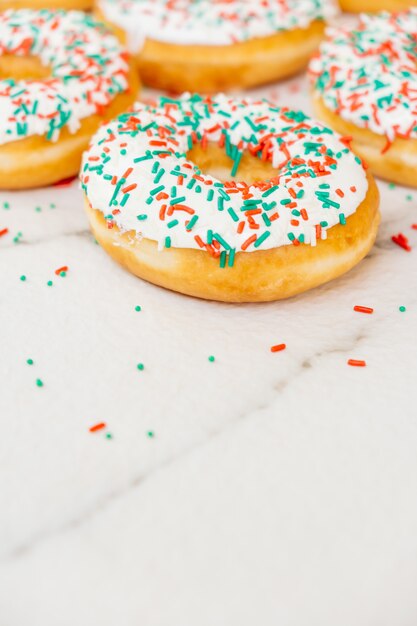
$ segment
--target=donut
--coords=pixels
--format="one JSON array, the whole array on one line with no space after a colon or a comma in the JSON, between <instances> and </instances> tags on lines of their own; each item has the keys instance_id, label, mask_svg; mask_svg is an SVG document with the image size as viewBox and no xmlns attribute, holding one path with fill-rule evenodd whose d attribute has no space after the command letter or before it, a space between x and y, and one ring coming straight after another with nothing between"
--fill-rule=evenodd
<instances>
[{"instance_id":1,"label":"donut","mask_svg":"<svg viewBox=\"0 0 417 626\"><path fill-rule=\"evenodd\" d=\"M378 12L383 11L396 12L405 10L413 6L417 6L417 0L339 0L340 7L345 11L353 13L370 12Z\"/></svg>"},{"instance_id":2,"label":"donut","mask_svg":"<svg viewBox=\"0 0 417 626\"><path fill-rule=\"evenodd\" d=\"M359 158L350 151L344 139L300 112L276 107L264 100L252 101L219 95L213 98L187 94L178 99L163 97L154 105L136 104L133 111L100 128L84 157L80 176L88 216L95 238L114 259L137 276L169 289L201 298L232 302L267 301L289 297L330 280L349 270L368 253L375 239L379 222L378 191L371 175L366 172Z\"/></svg>"},{"instance_id":3,"label":"donut","mask_svg":"<svg viewBox=\"0 0 417 626\"><path fill-rule=\"evenodd\" d=\"M235 88L252 87L291 75L306 67L311 54L316 48L324 33L324 18L332 12L327 0L97 0L97 15L105 22L110 25L137 58L141 77L144 83L152 87L178 93L185 91L216 92Z\"/></svg>"},{"instance_id":4,"label":"donut","mask_svg":"<svg viewBox=\"0 0 417 626\"><path fill-rule=\"evenodd\" d=\"M0 13L0 188L17 189L47 185L78 174L83 151L87 148L91 137L103 121L107 121L128 108L136 98L138 87L136 71L116 37L91 17L81 12L17 10Z\"/></svg>"},{"instance_id":5,"label":"donut","mask_svg":"<svg viewBox=\"0 0 417 626\"><path fill-rule=\"evenodd\" d=\"M373 15L361 15L358 27L353 30L342 27L329 29L327 39L322 43L319 53L311 61L309 70L312 82L315 114L327 124L341 134L353 137L352 147L369 165L374 174L390 181L417 187L417 49L416 44L417 22L417 8L406 12L395 14L382 13Z\"/></svg>"}]
</instances>

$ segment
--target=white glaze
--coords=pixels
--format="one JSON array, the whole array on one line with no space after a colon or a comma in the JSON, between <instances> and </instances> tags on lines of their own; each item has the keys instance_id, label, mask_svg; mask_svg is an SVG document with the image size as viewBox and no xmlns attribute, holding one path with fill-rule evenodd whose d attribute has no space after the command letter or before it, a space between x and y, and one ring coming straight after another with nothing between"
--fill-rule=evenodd
<instances>
[{"instance_id":1,"label":"white glaze","mask_svg":"<svg viewBox=\"0 0 417 626\"><path fill-rule=\"evenodd\" d=\"M100 0L97 5L105 18L125 31L128 36L129 49L133 52L138 52L146 38L181 45L227 45L253 38L269 36L277 32L299 28L307 28L314 20L327 18L335 13L333 0L256 0L236 0L232 2L224 0Z\"/></svg>"},{"instance_id":2,"label":"white glaze","mask_svg":"<svg viewBox=\"0 0 417 626\"><path fill-rule=\"evenodd\" d=\"M367 193L367 179L360 161L340 142L337 135L317 122L306 117L301 136L291 129L300 127L299 118L289 121L284 112L264 101L237 100L220 94L212 100L212 111L208 117L205 101L191 101L187 95L178 100L179 108L170 107L168 118L162 104L157 110L138 102L134 116L147 131L139 132L133 136L124 131L126 122L115 121L99 130L83 160L82 178L88 199L93 208L100 210L123 231L135 231L137 235L156 240L161 248L169 236L173 247L200 248L196 235L206 242L209 229L220 234L230 247L239 251L246 240L255 233L260 237L266 232L270 233L259 249L254 243L247 250L266 249L291 244L291 236L312 245L316 244L316 225L327 221L321 232L324 239L326 230L339 223L341 213L346 218L355 212ZM254 134L258 143L272 132L275 136L271 144L269 158L280 176L277 188L265 196L265 190L252 185L250 191L254 201L259 200L258 208L273 204L273 208L266 208L261 212L269 216L279 212L279 218L267 225L259 214L253 218L259 225L258 230L252 230L242 210L244 192L234 193L223 204L223 210L218 209L219 198L226 192L224 185L211 176L205 175L190 190L187 186L193 173L185 155L188 149L191 127L183 124L186 119L199 119L197 130L212 142L218 142L226 125L234 127L228 130L231 144L235 146ZM292 166L292 159L325 163L326 156L306 146L310 142L322 146L338 155L336 169L325 168L328 175L315 177L305 176L296 177L299 172L312 171L308 165ZM180 204L191 208L199 218L190 231L186 226L192 215L181 210L161 220L160 212L162 205L169 205L173 187L177 187L176 196L184 199ZM129 194L125 204L121 204L123 194L120 190L114 204L116 186L110 181L115 176L118 181L129 168L134 168L119 189L137 185ZM134 162L139 158L156 151L172 149L171 137L180 144L174 147L177 154ZM152 121L175 130L164 143L156 131L148 128ZM293 194L300 192L301 183L304 196L289 209L285 203L293 202ZM328 206L317 198L324 193L329 193L329 200L341 206ZM230 210L245 222L244 230L238 233L238 221L233 219ZM295 217L293 211L306 209L308 218ZM252 126L255 120L266 117L255 134ZM183 186L178 186L178 176L173 172L174 168L185 177ZM158 201L157 188L170 196ZM156 172L155 167L166 170L162 177ZM175 219L179 222L175 227L169 228L168 224ZM214 190L213 200L208 199L209 188ZM343 198L336 194L336 189L343 191ZM298 225L290 224L293 219L298 219ZM159 148L152 144L157 139ZM323 191L322 184L330 186ZM150 204L145 203L149 198L153 198ZM199 184L202 192L196 191Z\"/></svg>"}]
</instances>

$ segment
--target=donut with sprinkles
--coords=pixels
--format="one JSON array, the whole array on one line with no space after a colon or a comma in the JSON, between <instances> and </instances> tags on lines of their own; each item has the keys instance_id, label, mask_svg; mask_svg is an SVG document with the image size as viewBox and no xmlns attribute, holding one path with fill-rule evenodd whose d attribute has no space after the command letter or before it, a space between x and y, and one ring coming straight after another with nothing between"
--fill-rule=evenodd
<instances>
[{"instance_id":1,"label":"donut with sprinkles","mask_svg":"<svg viewBox=\"0 0 417 626\"><path fill-rule=\"evenodd\" d=\"M80 11L18 10L0 13L0 188L16 189L46 185L78 174L82 154L99 125L129 108L136 98L139 81L127 54L115 36L93 18Z\"/></svg>"},{"instance_id":2,"label":"donut with sprinkles","mask_svg":"<svg viewBox=\"0 0 417 626\"><path fill-rule=\"evenodd\" d=\"M333 13L332 0L219 0L97 0L97 15L105 22L110 25L137 58L141 77L149 86L174 92L193 91L208 93L222 91L233 88L251 87L273 81L293 74L304 68L323 35L325 18Z\"/></svg>"},{"instance_id":3,"label":"donut with sprinkles","mask_svg":"<svg viewBox=\"0 0 417 626\"><path fill-rule=\"evenodd\" d=\"M314 110L317 116L338 132L352 137L352 148L367 161L375 174L388 180L417 187L416 169L417 157L417 9L411 9L405 12L393 14L383 13L372 15L361 15L358 27L354 29L341 27L329 29L327 39L321 44L319 52L312 60L309 69L313 87Z\"/></svg>"},{"instance_id":4,"label":"donut with sprinkles","mask_svg":"<svg viewBox=\"0 0 417 626\"><path fill-rule=\"evenodd\" d=\"M292 296L338 276L351 268L365 256L374 242L379 222L378 193L371 175L366 172L360 159L350 151L347 140L300 112L274 106L265 100L254 101L219 95L212 98L186 94L179 99L161 97L155 105L137 103L132 111L101 127L84 156L81 174L87 212L95 238L111 256L137 276L167 288L194 296L222 301L269 301Z\"/></svg>"}]
</instances>

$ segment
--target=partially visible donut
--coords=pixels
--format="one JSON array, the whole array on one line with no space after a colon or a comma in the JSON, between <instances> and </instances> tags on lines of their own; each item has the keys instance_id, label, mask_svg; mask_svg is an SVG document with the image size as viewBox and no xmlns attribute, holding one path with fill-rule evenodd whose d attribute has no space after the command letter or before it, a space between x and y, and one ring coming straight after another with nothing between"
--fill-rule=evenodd
<instances>
[{"instance_id":1,"label":"partially visible donut","mask_svg":"<svg viewBox=\"0 0 417 626\"><path fill-rule=\"evenodd\" d=\"M89 219L96 239L111 256L136 275L164 287L202 298L226 301L265 301L286 298L332 279L347 271L365 256L373 244L379 223L378 194L373 178L364 171L361 161L348 148L344 140L302 113L276 107L265 101L241 100L218 96L212 99L185 95L181 99L163 98L154 106L137 103L133 113L126 113L98 131L84 157L81 176Z\"/></svg>"},{"instance_id":2,"label":"partially visible donut","mask_svg":"<svg viewBox=\"0 0 417 626\"><path fill-rule=\"evenodd\" d=\"M417 0L339 0L339 3L342 9L347 12L355 13L370 12L368 13L384 11L395 12L402 11L414 6L417 6Z\"/></svg>"},{"instance_id":3,"label":"partially visible donut","mask_svg":"<svg viewBox=\"0 0 417 626\"><path fill-rule=\"evenodd\" d=\"M136 98L138 87L136 72L116 37L91 17L81 12L19 10L0 13L0 188L15 189L47 185L78 173L82 154L93 134L102 122L110 119L128 108Z\"/></svg>"},{"instance_id":4,"label":"partially visible donut","mask_svg":"<svg viewBox=\"0 0 417 626\"><path fill-rule=\"evenodd\" d=\"M321 44L319 54L310 62L310 75L312 79L314 107L317 116L341 134L353 136L352 148L367 161L375 174L388 180L417 187L417 8L406 12L394 14L361 15L358 27L353 30L347 27L329 29L327 39Z\"/></svg>"},{"instance_id":5,"label":"partially visible donut","mask_svg":"<svg viewBox=\"0 0 417 626\"><path fill-rule=\"evenodd\" d=\"M186 91L213 92L236 88L251 87L286 77L303 69L323 36L325 19L332 11L329 0L206 0L96 0L97 15L105 22L110 25L137 58L140 74L145 84L156 88L179 92Z\"/></svg>"},{"instance_id":6,"label":"partially visible donut","mask_svg":"<svg viewBox=\"0 0 417 626\"><path fill-rule=\"evenodd\" d=\"M87 11L92 9L93 5L93 0L0 0L0 11L24 9L40 10L43 9L54 10L58 9L67 10L82 10Z\"/></svg>"}]
</instances>

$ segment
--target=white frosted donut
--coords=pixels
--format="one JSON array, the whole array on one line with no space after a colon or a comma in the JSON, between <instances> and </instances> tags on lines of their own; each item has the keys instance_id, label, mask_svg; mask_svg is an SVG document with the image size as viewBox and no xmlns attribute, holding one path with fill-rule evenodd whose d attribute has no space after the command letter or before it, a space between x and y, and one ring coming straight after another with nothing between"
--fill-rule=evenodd
<instances>
[{"instance_id":1,"label":"white frosted donut","mask_svg":"<svg viewBox=\"0 0 417 626\"><path fill-rule=\"evenodd\" d=\"M137 91L137 80L128 60L127 54L113 35L91 17L81 12L17 10L0 13L0 187L14 188L47 184L77 173L83 149L88 145L88 141L101 122L125 110L135 98Z\"/></svg>"},{"instance_id":2,"label":"white frosted donut","mask_svg":"<svg viewBox=\"0 0 417 626\"><path fill-rule=\"evenodd\" d=\"M337 135L300 112L277 108L267 102L230 99L221 95L211 99L185 95L180 99L161 98L155 106L137 103L134 112L125 114L98 131L84 157L81 178L87 201L87 209L95 236L111 255L137 275L163 286L189 294L212 299L239 301L273 300L289 296L326 281L349 269L367 253L374 240L379 220L377 191L371 177L367 176L360 161Z\"/></svg>"},{"instance_id":3,"label":"white frosted donut","mask_svg":"<svg viewBox=\"0 0 417 626\"><path fill-rule=\"evenodd\" d=\"M346 27L329 29L327 38L320 47L319 54L310 62L310 73L313 85L315 110L318 116L339 132L353 137L352 148L365 159L376 174L396 182L417 186L416 172L417 162L417 8L405 12L394 14L361 15L358 27L353 30Z\"/></svg>"},{"instance_id":4,"label":"white frosted donut","mask_svg":"<svg viewBox=\"0 0 417 626\"><path fill-rule=\"evenodd\" d=\"M143 80L151 86L180 92L185 90L206 91L216 91L233 87L248 87L278 79L298 71L305 66L311 53L317 46L323 34L325 18L333 12L332 0L221 0L97 0L96 4L98 15L113 28L128 45L131 52L136 55Z\"/></svg>"}]
</instances>

